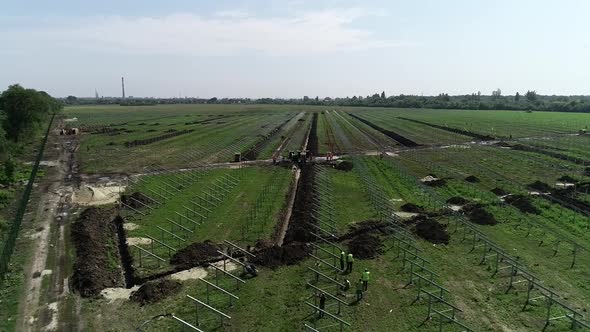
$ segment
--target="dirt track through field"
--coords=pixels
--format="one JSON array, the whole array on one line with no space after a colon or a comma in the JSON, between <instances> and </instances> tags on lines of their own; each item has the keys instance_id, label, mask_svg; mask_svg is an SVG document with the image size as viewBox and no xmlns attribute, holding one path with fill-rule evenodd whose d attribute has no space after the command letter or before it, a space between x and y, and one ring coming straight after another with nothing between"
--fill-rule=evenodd
<instances>
[{"instance_id":1,"label":"dirt track through field","mask_svg":"<svg viewBox=\"0 0 590 332\"><path fill-rule=\"evenodd\" d=\"M75 161L75 156L78 142L75 136L59 136L51 134L48 146L48 155L55 154L58 160L58 167L48 171L48 175L43 179L40 186L41 194L34 217L38 233L34 235L36 239L32 252L32 258L25 268L25 276L24 293L20 300L17 331L43 331L62 330L67 326L69 330L78 330L80 321L79 304L76 300L74 306L61 303L69 293L68 276L69 265L67 248L68 236L67 228L71 209L71 200L77 181L77 165ZM75 317L75 320L64 323L59 321L62 316ZM44 278L49 278L48 288L44 289L41 284ZM52 271L44 276L38 276L39 271ZM74 312L64 312L63 308L68 308ZM52 259L48 261L49 254ZM50 146L55 143L55 147Z\"/></svg>"}]
</instances>

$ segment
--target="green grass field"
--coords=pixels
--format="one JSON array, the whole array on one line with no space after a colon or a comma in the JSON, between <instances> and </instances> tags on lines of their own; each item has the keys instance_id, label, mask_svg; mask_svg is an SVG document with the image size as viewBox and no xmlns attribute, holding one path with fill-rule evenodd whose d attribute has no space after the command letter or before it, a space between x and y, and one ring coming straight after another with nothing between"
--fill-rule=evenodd
<instances>
[{"instance_id":1,"label":"green grass field","mask_svg":"<svg viewBox=\"0 0 590 332\"><path fill-rule=\"evenodd\" d=\"M456 196L478 204L499 222L495 225L469 224L504 252L517 261L544 286L558 294L561 301L585 316L590 306L590 273L589 196L590 136L576 134L590 124L590 114L496 111L426 110L371 108L336 108L265 105L168 105L144 107L80 107L65 109L67 118L78 118L69 125L82 127L80 153L81 170L95 174L122 173L135 174L140 180L125 193L141 192L163 202L138 209L143 213L125 210L126 222L135 225L126 232L131 241L153 237L178 250L194 242L230 240L244 246L271 239L282 219L294 173L290 166L273 166L268 160L281 145L281 155L300 149L308 134L314 113L318 113L317 134L319 156L335 150L354 163L351 171L337 170L332 162L322 165L325 184L331 188L331 195L318 194L304 207L295 205L294 214L328 205L334 208L333 227L338 236L360 222L379 219L384 207L376 204L370 190L378 190L389 208L399 213L408 202L422 207L450 236L449 244L434 244L413 233L413 242L436 276L434 281L449 291L444 300L458 307L457 320L475 331L541 331L545 323L546 300L538 299L522 310L528 289L523 283L506 293L509 274L505 271L492 276L493 258L483 261L481 245L475 249L459 228L468 212L448 213L445 201ZM217 292L210 294L211 305L233 317L220 326L217 317L200 308L201 328L206 331L302 331L304 322L319 327L336 323L332 318L314 319L305 303L313 293L307 283L314 278L308 269L318 262L310 256L296 264L272 268L260 267L259 277L248 279L238 290L234 280L223 276L218 285L240 296L230 307L227 296ZM373 273L369 288L362 301L354 305L354 289L338 297L347 303L338 317L351 324L348 331L438 331L436 316L426 322L428 307L424 300L415 303L418 287L407 284L411 273L396 248L400 243L389 233L380 234L382 252L373 259L357 259L352 275L337 275L355 282L365 267ZM82 311L87 330L130 331L156 315L171 313L194 324L196 307L186 296L207 297L203 281L185 280L179 293L144 307L124 299L83 300ZM131 249L137 274L143 278L169 269L170 247L136 243ZM499 188L525 197L537 213L525 213L490 191ZM206 211L197 207L211 190L228 178L240 180L224 189L215 189L220 198L210 207L204 220L199 214ZM236 152L243 152L262 140L264 146L258 153L258 163L231 163ZM181 325L167 317L145 324L143 331L182 331ZM536 180L549 185L552 197L563 195L569 200L562 204L545 196L529 195ZM144 145L128 147L124 143L148 139L183 130L193 131ZM165 263L144 259L140 267L138 246L165 259ZM570 323L567 319L555 320L545 331L567 331ZM576 180L576 188L568 191L558 191L565 175ZM445 180L443 184L432 188L420 180L429 175ZM399 135L420 145L412 148L393 136ZM482 142L477 135L487 135L503 141ZM445 323L443 331L460 331L459 326ZM328 282L319 283L332 294L338 293ZM552 317L568 313L555 305ZM198 227L177 213L203 223ZM411 224L400 223L412 233ZM347 250L348 240L338 244ZM253 211L266 211L253 218ZM321 330L337 331L337 326ZM571 267L575 250L576 264ZM477 181L465 181L472 175ZM215 281L210 273L206 280ZM117 319L105 319L117 314Z\"/></svg>"}]
</instances>

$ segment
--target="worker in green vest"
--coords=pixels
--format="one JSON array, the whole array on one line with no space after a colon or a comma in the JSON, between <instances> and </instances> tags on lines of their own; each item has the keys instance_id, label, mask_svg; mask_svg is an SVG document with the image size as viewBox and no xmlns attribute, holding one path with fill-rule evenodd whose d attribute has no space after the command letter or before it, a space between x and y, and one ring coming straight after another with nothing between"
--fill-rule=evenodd
<instances>
[{"instance_id":1,"label":"worker in green vest","mask_svg":"<svg viewBox=\"0 0 590 332\"><path fill-rule=\"evenodd\" d=\"M340 258L340 270L343 271L344 271L345 260L346 258L346 253L343 251L341 251Z\"/></svg>"},{"instance_id":2,"label":"worker in green vest","mask_svg":"<svg viewBox=\"0 0 590 332\"><path fill-rule=\"evenodd\" d=\"M359 303L363 296L363 283L361 279L360 278L356 286L356 294L357 296L356 301Z\"/></svg>"},{"instance_id":3,"label":"worker in green vest","mask_svg":"<svg viewBox=\"0 0 590 332\"><path fill-rule=\"evenodd\" d=\"M368 283L370 279L370 272L367 270L369 269L365 269L363 273L361 278L363 283L363 290L366 291L367 291L368 285Z\"/></svg>"},{"instance_id":4,"label":"worker in green vest","mask_svg":"<svg viewBox=\"0 0 590 332\"><path fill-rule=\"evenodd\" d=\"M348 253L346 261L347 261L347 267L346 272L351 273L352 271L353 264L354 260L353 254L352 253Z\"/></svg>"}]
</instances>

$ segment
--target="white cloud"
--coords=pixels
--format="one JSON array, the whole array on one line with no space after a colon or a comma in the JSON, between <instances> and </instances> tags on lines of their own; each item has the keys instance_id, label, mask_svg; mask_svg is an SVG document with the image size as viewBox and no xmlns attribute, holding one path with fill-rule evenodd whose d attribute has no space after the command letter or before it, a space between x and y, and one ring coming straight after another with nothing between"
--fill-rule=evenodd
<instances>
[{"instance_id":1,"label":"white cloud","mask_svg":"<svg viewBox=\"0 0 590 332\"><path fill-rule=\"evenodd\" d=\"M111 53L167 54L201 56L220 56L240 54L245 52L276 56L289 55L306 55L364 49L405 46L411 43L376 39L370 31L350 26L356 21L373 14L357 9L347 9L304 13L288 17L272 18L253 17L242 11L220 12L208 17L199 16L191 14L177 14L158 17L114 17L90 18L63 22L63 19L43 23L38 29L17 30L0 33L0 40L8 38L12 41L13 48L31 51L33 46L39 49L56 48L69 50L86 49Z\"/></svg>"}]
</instances>

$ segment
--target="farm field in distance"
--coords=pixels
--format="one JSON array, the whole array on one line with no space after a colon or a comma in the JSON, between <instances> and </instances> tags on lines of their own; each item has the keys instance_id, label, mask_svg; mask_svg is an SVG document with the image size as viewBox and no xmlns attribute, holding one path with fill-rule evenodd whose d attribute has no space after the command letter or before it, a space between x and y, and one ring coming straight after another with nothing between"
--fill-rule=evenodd
<instances>
[{"instance_id":1,"label":"farm field in distance","mask_svg":"<svg viewBox=\"0 0 590 332\"><path fill-rule=\"evenodd\" d=\"M210 105L94 106L66 107L52 133L55 140L72 148L64 164L69 165L61 192L60 227L52 227L47 269L53 273L39 273L40 287L35 290L38 304L28 308L9 306L4 315L19 318L0 322L0 330L42 330L50 324L57 330L130 331L590 331L590 133L590 114L541 112L264 105ZM365 269L371 272L367 290L357 299L357 285ZM351 272L344 271L340 264L341 251L355 256ZM62 128L78 128L76 135L59 135ZM245 271L255 266L257 275ZM35 312L32 319L21 314Z\"/></svg>"}]
</instances>

